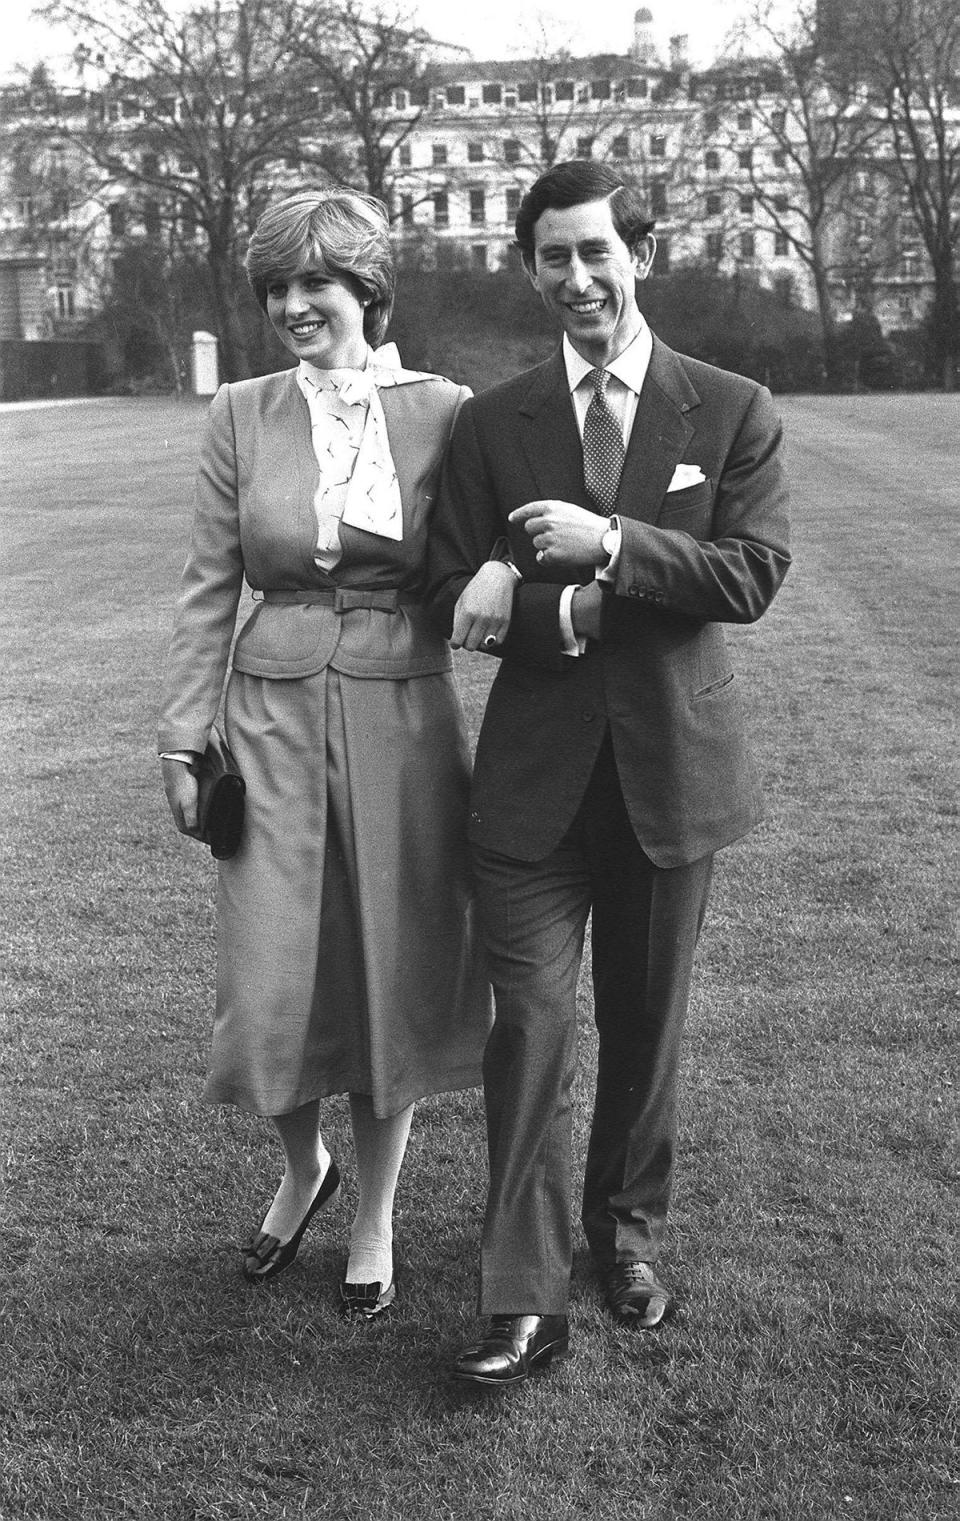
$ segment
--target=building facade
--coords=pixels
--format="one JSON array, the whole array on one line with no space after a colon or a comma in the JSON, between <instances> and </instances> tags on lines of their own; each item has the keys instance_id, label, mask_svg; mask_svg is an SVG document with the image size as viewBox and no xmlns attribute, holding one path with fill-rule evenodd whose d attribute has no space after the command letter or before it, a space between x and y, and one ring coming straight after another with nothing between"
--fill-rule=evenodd
<instances>
[{"instance_id":1,"label":"building facade","mask_svg":"<svg viewBox=\"0 0 960 1521\"><path fill-rule=\"evenodd\" d=\"M801 118L774 65L739 61L696 72L689 67L685 37L674 37L664 57L656 44L652 11L641 8L623 54L437 63L425 83L392 90L380 107L397 140L387 190L401 264L417 267L498 271L514 261L513 224L522 194L544 169L563 159L592 157L610 162L641 189L657 227L656 275L691 262L750 279L776 292L785 303L814 308L817 294L803 209L803 178L791 133ZM66 90L13 85L0 90L0 320L25 336L65 335L97 306L110 258L132 231L147 240L158 235L164 207L89 172L65 127L95 109L123 135L144 111L135 96L83 85ZM820 252L838 317L868 304L886 330L918 322L931 291L925 255L879 139L874 137L869 163L857 162L836 185ZM325 114L317 119L317 140L337 135L338 119ZM275 188L294 182L278 159Z\"/></svg>"}]
</instances>

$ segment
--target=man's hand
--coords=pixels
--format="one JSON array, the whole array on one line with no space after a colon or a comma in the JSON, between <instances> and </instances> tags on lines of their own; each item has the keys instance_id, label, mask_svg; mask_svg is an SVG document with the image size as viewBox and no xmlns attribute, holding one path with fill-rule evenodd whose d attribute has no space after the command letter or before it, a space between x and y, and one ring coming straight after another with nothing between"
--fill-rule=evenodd
<instances>
[{"instance_id":1,"label":"man's hand","mask_svg":"<svg viewBox=\"0 0 960 1521\"><path fill-rule=\"evenodd\" d=\"M603 535L609 525L606 519L593 512L568 502L556 500L541 500L526 503L509 514L510 524L523 526L536 548L538 561L547 567L565 565L604 565L608 558L602 546Z\"/></svg>"},{"instance_id":2,"label":"man's hand","mask_svg":"<svg viewBox=\"0 0 960 1521\"><path fill-rule=\"evenodd\" d=\"M163 782L168 803L175 825L180 832L194 838L198 838L198 786L196 778L189 766L178 760L163 758L161 762Z\"/></svg>"},{"instance_id":3,"label":"man's hand","mask_svg":"<svg viewBox=\"0 0 960 1521\"><path fill-rule=\"evenodd\" d=\"M595 581L587 585L578 587L573 596L571 608L571 618L574 632L579 638L584 636L598 640L601 636L601 612L603 596L599 582Z\"/></svg>"},{"instance_id":4,"label":"man's hand","mask_svg":"<svg viewBox=\"0 0 960 1521\"><path fill-rule=\"evenodd\" d=\"M453 648L477 651L502 643L508 633L512 614L514 594L518 583L515 575L504 563L497 561L486 561L464 588L456 604L450 642Z\"/></svg>"}]
</instances>

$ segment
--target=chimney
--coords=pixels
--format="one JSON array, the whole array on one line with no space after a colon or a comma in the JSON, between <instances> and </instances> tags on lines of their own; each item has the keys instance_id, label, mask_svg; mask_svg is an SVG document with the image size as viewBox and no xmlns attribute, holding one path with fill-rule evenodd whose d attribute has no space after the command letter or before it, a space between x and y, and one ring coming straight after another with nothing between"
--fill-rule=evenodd
<instances>
[{"instance_id":1,"label":"chimney","mask_svg":"<svg viewBox=\"0 0 960 1521\"><path fill-rule=\"evenodd\" d=\"M669 41L670 57L670 67L673 72L683 72L688 66L688 36L684 34L671 37Z\"/></svg>"}]
</instances>

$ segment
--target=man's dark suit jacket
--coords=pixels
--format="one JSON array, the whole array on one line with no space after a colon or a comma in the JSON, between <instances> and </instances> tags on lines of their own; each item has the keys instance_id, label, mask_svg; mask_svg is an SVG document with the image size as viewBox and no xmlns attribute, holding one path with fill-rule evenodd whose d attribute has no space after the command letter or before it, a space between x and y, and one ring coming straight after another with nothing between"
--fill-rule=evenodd
<instances>
[{"instance_id":1,"label":"man's dark suit jacket","mask_svg":"<svg viewBox=\"0 0 960 1521\"><path fill-rule=\"evenodd\" d=\"M752 381L680 355L657 341L639 401L617 498L624 538L615 582L603 604L603 637L577 659L560 653L559 604L563 584L592 581L595 567L540 569L527 532L507 528L509 511L534 499L560 499L588 507L580 439L561 355L464 403L448 451L431 538L430 577L437 605L449 618L463 585L508 530L513 558L524 575L477 746L470 824L473 842L518 859L539 860L553 849L574 819L608 723L627 810L641 846L656 865L669 868L692 862L745 834L763 814L760 786L746 739L740 700L721 625L755 621L769 605L790 565L780 423L768 391ZM667 490L679 463L699 466L706 480L681 490Z\"/></svg>"}]
</instances>

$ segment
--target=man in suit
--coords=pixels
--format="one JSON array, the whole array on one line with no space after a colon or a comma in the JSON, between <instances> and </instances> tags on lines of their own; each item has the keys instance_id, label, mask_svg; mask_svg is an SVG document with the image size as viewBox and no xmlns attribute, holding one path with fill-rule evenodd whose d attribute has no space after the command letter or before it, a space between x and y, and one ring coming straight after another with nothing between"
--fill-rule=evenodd
<instances>
[{"instance_id":1,"label":"man in suit","mask_svg":"<svg viewBox=\"0 0 960 1521\"><path fill-rule=\"evenodd\" d=\"M497 1003L484 1066L490 1181L481 1252L480 1312L490 1323L454 1365L457 1379L496 1386L517 1382L568 1348L567 1306L572 1255L570 1091L576 1065L576 990L587 916L592 910L592 969L599 1051L596 1097L586 1163L581 1221L609 1310L624 1325L652 1328L668 1313L672 1295L657 1276L675 1164L679 1047L715 851L746 833L761 817L761 798L721 624L755 621L769 605L790 565L780 425L768 392L751 381L674 353L651 334L636 303L636 282L649 274L656 245L641 206L610 165L576 161L553 167L530 188L520 207L515 230L526 274L564 331L561 349L546 363L466 402L455 425L434 522L431 573L438 604L452 617L454 645L491 648L489 610L509 586L516 594L477 748L470 821L478 895ZM467 594L459 596L499 535L510 545Z\"/></svg>"}]
</instances>

